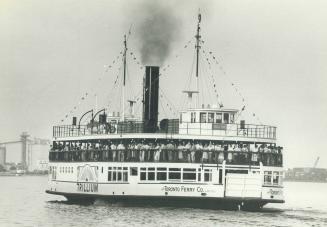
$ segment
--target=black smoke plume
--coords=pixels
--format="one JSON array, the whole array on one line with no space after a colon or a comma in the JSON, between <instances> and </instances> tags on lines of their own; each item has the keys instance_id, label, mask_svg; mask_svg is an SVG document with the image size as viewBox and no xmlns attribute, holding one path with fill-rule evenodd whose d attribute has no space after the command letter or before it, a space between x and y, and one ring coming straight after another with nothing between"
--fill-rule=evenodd
<instances>
[{"instance_id":1,"label":"black smoke plume","mask_svg":"<svg viewBox=\"0 0 327 227\"><path fill-rule=\"evenodd\" d=\"M137 17L135 23L136 30L135 32L138 42L142 63L145 65L162 65L167 57L169 56L174 41L179 38L180 34L180 25L181 23L174 8L168 5L164 2L156 1L143 1L142 4L138 4L137 9Z\"/></svg>"}]
</instances>

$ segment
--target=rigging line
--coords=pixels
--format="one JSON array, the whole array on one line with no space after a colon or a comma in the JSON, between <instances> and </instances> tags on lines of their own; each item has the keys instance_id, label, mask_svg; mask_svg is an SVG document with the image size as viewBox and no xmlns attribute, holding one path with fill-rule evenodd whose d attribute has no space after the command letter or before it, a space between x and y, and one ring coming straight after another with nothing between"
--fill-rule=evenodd
<instances>
[{"instance_id":1,"label":"rigging line","mask_svg":"<svg viewBox=\"0 0 327 227\"><path fill-rule=\"evenodd\" d=\"M178 58L181 54L183 51L183 50L187 49L190 45L190 42L191 44L193 37L191 40L187 41L183 48L181 48L176 52L175 53L173 56L175 56L175 58ZM170 65L170 64L166 65L163 65L162 68L164 71L171 66Z\"/></svg>"},{"instance_id":2,"label":"rigging line","mask_svg":"<svg viewBox=\"0 0 327 227\"><path fill-rule=\"evenodd\" d=\"M76 113L76 112L79 108L82 103L82 102L80 102L76 105L75 105L73 109L67 112L66 116L65 117L65 118L69 118L67 117L70 116ZM104 78L104 74L107 72L108 72L109 68L106 68L106 65L104 65L104 68L102 72L100 77L98 77L96 81L98 82L102 80ZM96 86L92 86L92 89L87 92L86 93L86 94L90 94L94 93L94 87L98 87ZM114 64L119 58L121 54L119 54L114 58L113 63ZM84 94L82 98L84 98L83 101L85 101ZM110 64L110 68L112 67ZM61 122L63 121L62 119ZM84 103L86 102L83 102Z\"/></svg>"},{"instance_id":3,"label":"rigging line","mask_svg":"<svg viewBox=\"0 0 327 227\"><path fill-rule=\"evenodd\" d=\"M215 55L210 51L209 53L213 56L211 57L214 58L215 62L219 69L222 73L225 78L231 85L234 89L237 94L241 99L243 103L245 99L240 91L240 90L236 85L235 87L235 83L231 82L230 78L228 78L227 74L222 65L222 64L219 63L216 59ZM212 58L208 58L208 60L210 59L211 62L211 59Z\"/></svg>"},{"instance_id":4,"label":"rigging line","mask_svg":"<svg viewBox=\"0 0 327 227\"><path fill-rule=\"evenodd\" d=\"M143 107L143 103L138 101L136 101L135 108L135 116L138 116L140 118L142 117L138 115L141 115L139 113L141 112L142 115L144 113L141 111L140 110L141 107Z\"/></svg>"},{"instance_id":5,"label":"rigging line","mask_svg":"<svg viewBox=\"0 0 327 227\"><path fill-rule=\"evenodd\" d=\"M243 101L244 98L241 93L240 90L241 89L236 88L238 87L234 85L236 84L232 82L230 77L229 79L228 76L226 72L221 63L220 64L218 60L216 60L216 56L211 51L208 53L211 53L212 57L213 59L214 57L215 63L215 64L220 67L218 67L219 69L222 73L222 74L225 78L233 87L238 96L240 96ZM207 59L211 61L211 56L210 58ZM207 50L206 52L208 52Z\"/></svg>"},{"instance_id":6,"label":"rigging line","mask_svg":"<svg viewBox=\"0 0 327 227\"><path fill-rule=\"evenodd\" d=\"M177 109L174 105L169 99L168 97L160 87L159 88L159 89L161 92L163 96L163 98L165 98L168 103L169 101L170 106L172 106L175 110L176 113Z\"/></svg>"},{"instance_id":7,"label":"rigging line","mask_svg":"<svg viewBox=\"0 0 327 227\"><path fill-rule=\"evenodd\" d=\"M214 87L214 93L216 98L213 98L218 101L219 106L222 106L223 104L221 100L219 100L220 98L220 96L217 90L218 90L217 83L213 75L214 75L212 68L211 69L210 59L207 54L207 52L203 50L203 52L205 56L207 64L206 63L207 67L206 69L205 67L206 71L208 69L208 73L210 74Z\"/></svg>"},{"instance_id":8,"label":"rigging line","mask_svg":"<svg viewBox=\"0 0 327 227\"><path fill-rule=\"evenodd\" d=\"M191 84L193 71L196 57L196 52L194 52L193 57L191 68L191 70L189 76L189 82L186 88L187 89L192 89L190 88Z\"/></svg>"},{"instance_id":9,"label":"rigging line","mask_svg":"<svg viewBox=\"0 0 327 227\"><path fill-rule=\"evenodd\" d=\"M176 109L170 102L164 93L161 91L162 93L161 92L161 97L166 99L166 105L168 109L169 107L170 113L170 114L174 115L172 116L176 115L177 111Z\"/></svg>"},{"instance_id":10,"label":"rigging line","mask_svg":"<svg viewBox=\"0 0 327 227\"><path fill-rule=\"evenodd\" d=\"M133 22L130 26L127 36L126 41L128 41L130 36L131 36L132 26L133 28Z\"/></svg>"},{"instance_id":11,"label":"rigging line","mask_svg":"<svg viewBox=\"0 0 327 227\"><path fill-rule=\"evenodd\" d=\"M119 96L121 95L120 92L123 89L114 89L110 90L112 91L110 95L110 97L108 97L109 101L108 106L109 109L110 107L111 104L111 109L115 109L116 107L118 110L119 104ZM120 87L122 81L117 78L115 85L117 85L117 87ZM110 100L112 99L113 101ZM117 99L116 97L117 95Z\"/></svg>"},{"instance_id":12,"label":"rigging line","mask_svg":"<svg viewBox=\"0 0 327 227\"><path fill-rule=\"evenodd\" d=\"M236 94L241 98L243 105L242 109L243 108L246 107L245 110L246 112L250 113L252 112L248 110L251 109L251 108L246 98L245 99L242 93L241 93L239 88L237 87L235 83L231 82L230 83L234 88ZM251 115L253 116L254 115L255 117L256 115L255 120L262 125L263 124L259 117L254 111ZM242 111L238 114L240 115L235 119L238 119L241 115L242 117L242 115L244 111ZM223 75L227 78L227 75L225 71L223 71Z\"/></svg>"},{"instance_id":13,"label":"rigging line","mask_svg":"<svg viewBox=\"0 0 327 227\"><path fill-rule=\"evenodd\" d=\"M129 75L129 69L127 65L126 67L126 74L127 80L129 84L129 89L127 89L129 96L132 97L134 93L133 86L130 85L132 85L130 76Z\"/></svg>"},{"instance_id":14,"label":"rigging line","mask_svg":"<svg viewBox=\"0 0 327 227\"><path fill-rule=\"evenodd\" d=\"M185 90L191 90L191 87L192 77L195 61L196 56L196 52L194 50L192 62L191 69L189 73L188 82L186 86L185 85ZM183 109L187 102L187 98L183 93L181 94L180 95L181 99L180 97L179 101L180 99L179 104L180 108Z\"/></svg>"},{"instance_id":15,"label":"rigging line","mask_svg":"<svg viewBox=\"0 0 327 227\"><path fill-rule=\"evenodd\" d=\"M110 89L110 93L107 95L112 95L110 94L114 93L116 85L119 84L119 78L121 71L121 67L119 67L118 70L117 75L114 81L112 88Z\"/></svg>"},{"instance_id":16,"label":"rigging line","mask_svg":"<svg viewBox=\"0 0 327 227\"><path fill-rule=\"evenodd\" d=\"M162 104L162 102L159 102L161 107L162 107L162 110L164 113L164 115L162 115L167 117L168 116Z\"/></svg>"},{"instance_id":17,"label":"rigging line","mask_svg":"<svg viewBox=\"0 0 327 227\"><path fill-rule=\"evenodd\" d=\"M130 52L130 57L134 62L136 65L140 65L140 62L139 58L135 55L134 51L130 51L129 54ZM138 69L143 70L143 66L142 65L139 67L137 67Z\"/></svg>"},{"instance_id":18,"label":"rigging line","mask_svg":"<svg viewBox=\"0 0 327 227\"><path fill-rule=\"evenodd\" d=\"M208 77L210 76L207 74L206 67L202 67L201 70L204 75L203 78L204 83L206 86L208 91L210 102L213 103L213 102L210 90L211 90L208 85L208 80L206 79L210 79ZM205 65L204 63L203 65Z\"/></svg>"}]
</instances>

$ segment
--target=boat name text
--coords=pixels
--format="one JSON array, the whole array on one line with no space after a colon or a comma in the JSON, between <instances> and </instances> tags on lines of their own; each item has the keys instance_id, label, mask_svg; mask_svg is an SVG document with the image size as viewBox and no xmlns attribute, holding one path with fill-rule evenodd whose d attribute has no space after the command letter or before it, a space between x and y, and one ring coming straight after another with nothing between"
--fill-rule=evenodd
<instances>
[{"instance_id":1,"label":"boat name text","mask_svg":"<svg viewBox=\"0 0 327 227\"><path fill-rule=\"evenodd\" d=\"M98 192L98 183L77 183L77 191L84 192Z\"/></svg>"},{"instance_id":2,"label":"boat name text","mask_svg":"<svg viewBox=\"0 0 327 227\"><path fill-rule=\"evenodd\" d=\"M177 186L165 186L160 190L167 192L204 192L204 189L201 187L193 187Z\"/></svg>"}]
</instances>

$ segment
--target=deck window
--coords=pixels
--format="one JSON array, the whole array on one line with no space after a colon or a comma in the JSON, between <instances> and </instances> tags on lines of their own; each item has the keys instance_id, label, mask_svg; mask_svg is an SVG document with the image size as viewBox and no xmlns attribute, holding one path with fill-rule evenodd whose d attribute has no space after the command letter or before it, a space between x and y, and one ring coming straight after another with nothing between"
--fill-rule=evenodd
<instances>
[{"instance_id":1,"label":"deck window","mask_svg":"<svg viewBox=\"0 0 327 227\"><path fill-rule=\"evenodd\" d=\"M140 180L142 181L146 180L146 168L140 168Z\"/></svg>"},{"instance_id":2,"label":"deck window","mask_svg":"<svg viewBox=\"0 0 327 227\"><path fill-rule=\"evenodd\" d=\"M183 171L183 180L186 181L196 181L196 169L194 168L184 168Z\"/></svg>"},{"instance_id":3,"label":"deck window","mask_svg":"<svg viewBox=\"0 0 327 227\"><path fill-rule=\"evenodd\" d=\"M212 170L210 169L205 169L204 172L204 181L207 182L211 182L212 180Z\"/></svg>"},{"instance_id":4,"label":"deck window","mask_svg":"<svg viewBox=\"0 0 327 227\"><path fill-rule=\"evenodd\" d=\"M117 168L115 167L113 167L112 174L112 181L117 181Z\"/></svg>"},{"instance_id":5,"label":"deck window","mask_svg":"<svg viewBox=\"0 0 327 227\"><path fill-rule=\"evenodd\" d=\"M126 167L108 167L108 181L115 182L127 182L128 180L128 168Z\"/></svg>"},{"instance_id":6,"label":"deck window","mask_svg":"<svg viewBox=\"0 0 327 227\"><path fill-rule=\"evenodd\" d=\"M208 123L214 123L214 113L208 113Z\"/></svg>"},{"instance_id":7,"label":"deck window","mask_svg":"<svg viewBox=\"0 0 327 227\"><path fill-rule=\"evenodd\" d=\"M201 112L200 115L200 123L206 123L207 113L203 112Z\"/></svg>"},{"instance_id":8,"label":"deck window","mask_svg":"<svg viewBox=\"0 0 327 227\"><path fill-rule=\"evenodd\" d=\"M222 113L216 113L216 123L222 123Z\"/></svg>"},{"instance_id":9,"label":"deck window","mask_svg":"<svg viewBox=\"0 0 327 227\"><path fill-rule=\"evenodd\" d=\"M201 168L198 168L198 177L197 181L200 182L201 182Z\"/></svg>"},{"instance_id":10,"label":"deck window","mask_svg":"<svg viewBox=\"0 0 327 227\"><path fill-rule=\"evenodd\" d=\"M191 112L191 123L195 123L196 121L196 112Z\"/></svg>"},{"instance_id":11,"label":"deck window","mask_svg":"<svg viewBox=\"0 0 327 227\"><path fill-rule=\"evenodd\" d=\"M224 115L224 123L227 124L229 123L229 113L224 113L223 117Z\"/></svg>"},{"instance_id":12,"label":"deck window","mask_svg":"<svg viewBox=\"0 0 327 227\"><path fill-rule=\"evenodd\" d=\"M143 181L147 180L152 181L156 180L155 179L155 168L151 167L149 168L140 168L140 180Z\"/></svg>"},{"instance_id":13,"label":"deck window","mask_svg":"<svg viewBox=\"0 0 327 227\"><path fill-rule=\"evenodd\" d=\"M121 181L122 179L122 174L121 169L123 168L119 167L117 169L117 181Z\"/></svg>"},{"instance_id":14,"label":"deck window","mask_svg":"<svg viewBox=\"0 0 327 227\"><path fill-rule=\"evenodd\" d=\"M157 180L162 181L166 181L167 179L167 168L157 168Z\"/></svg>"},{"instance_id":15,"label":"deck window","mask_svg":"<svg viewBox=\"0 0 327 227\"><path fill-rule=\"evenodd\" d=\"M230 123L234 123L234 114L230 114Z\"/></svg>"},{"instance_id":16,"label":"deck window","mask_svg":"<svg viewBox=\"0 0 327 227\"><path fill-rule=\"evenodd\" d=\"M155 180L155 168L148 168L148 179L146 180Z\"/></svg>"},{"instance_id":17,"label":"deck window","mask_svg":"<svg viewBox=\"0 0 327 227\"><path fill-rule=\"evenodd\" d=\"M130 175L133 176L137 176L138 174L138 168L136 167L130 167Z\"/></svg>"},{"instance_id":18,"label":"deck window","mask_svg":"<svg viewBox=\"0 0 327 227\"><path fill-rule=\"evenodd\" d=\"M169 168L169 180L176 181L180 181L181 177L181 169L179 168Z\"/></svg>"},{"instance_id":19,"label":"deck window","mask_svg":"<svg viewBox=\"0 0 327 227\"><path fill-rule=\"evenodd\" d=\"M278 185L279 183L279 177L278 172L274 171L273 174L273 185Z\"/></svg>"},{"instance_id":20,"label":"deck window","mask_svg":"<svg viewBox=\"0 0 327 227\"><path fill-rule=\"evenodd\" d=\"M123 167L123 173L122 171L123 175L123 181L126 182L128 181L128 168L127 167Z\"/></svg>"},{"instance_id":21,"label":"deck window","mask_svg":"<svg viewBox=\"0 0 327 227\"><path fill-rule=\"evenodd\" d=\"M272 183L272 171L265 171L264 174L264 184L267 185L271 185Z\"/></svg>"},{"instance_id":22,"label":"deck window","mask_svg":"<svg viewBox=\"0 0 327 227\"><path fill-rule=\"evenodd\" d=\"M282 185L283 172L275 171L274 170L272 179L273 181L273 185Z\"/></svg>"}]
</instances>

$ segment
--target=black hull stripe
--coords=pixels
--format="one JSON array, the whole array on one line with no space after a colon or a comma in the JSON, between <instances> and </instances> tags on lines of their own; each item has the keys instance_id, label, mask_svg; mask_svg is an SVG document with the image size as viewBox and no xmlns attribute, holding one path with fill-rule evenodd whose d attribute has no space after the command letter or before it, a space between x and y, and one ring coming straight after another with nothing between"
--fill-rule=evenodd
<instances>
[{"instance_id":1,"label":"black hull stripe","mask_svg":"<svg viewBox=\"0 0 327 227\"><path fill-rule=\"evenodd\" d=\"M247 202L260 203L282 203L286 202L283 200L261 199L262 198L250 197L245 198L237 197L227 197L219 198L215 197L197 196L188 197L184 196L147 196L125 195L108 195L98 194L76 193L69 193L61 192L46 190L46 193L51 194L64 196L68 198L81 198L79 199L88 198L93 198L112 199L124 201L136 199L137 200L151 200L155 199L160 200L169 200L184 201L182 200L189 201L194 201L221 202L223 201L235 203Z\"/></svg>"}]
</instances>

